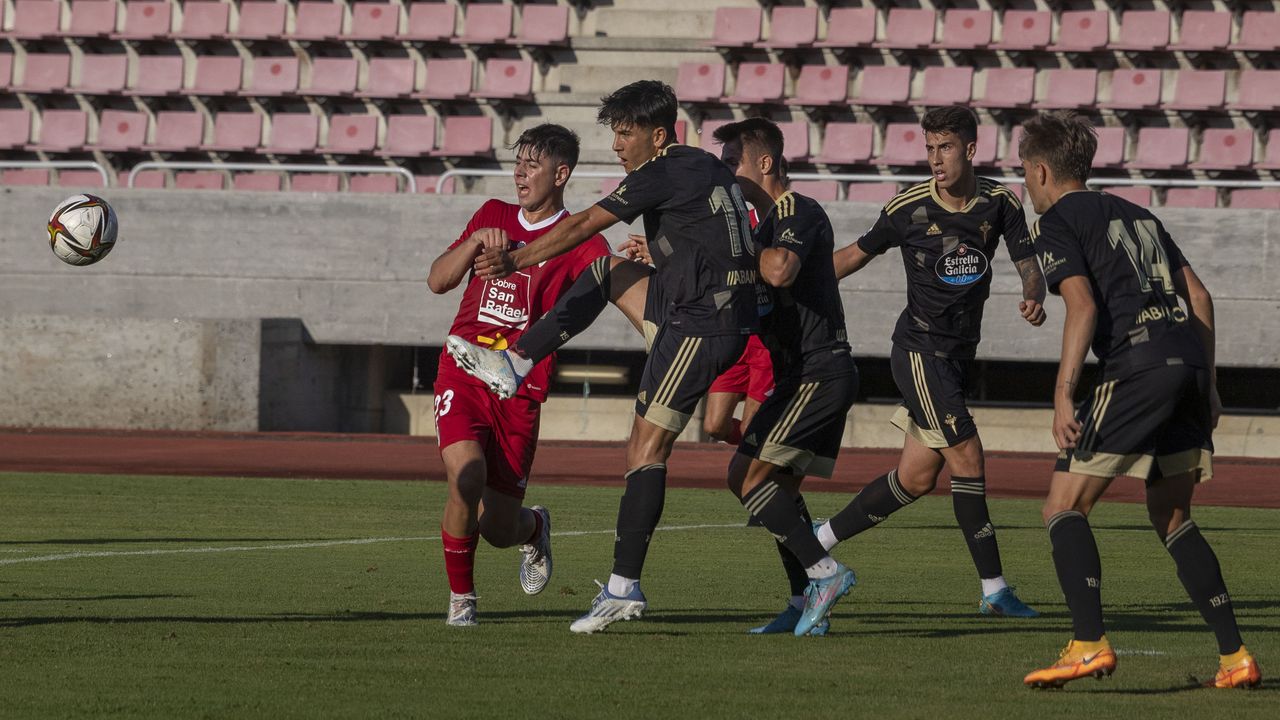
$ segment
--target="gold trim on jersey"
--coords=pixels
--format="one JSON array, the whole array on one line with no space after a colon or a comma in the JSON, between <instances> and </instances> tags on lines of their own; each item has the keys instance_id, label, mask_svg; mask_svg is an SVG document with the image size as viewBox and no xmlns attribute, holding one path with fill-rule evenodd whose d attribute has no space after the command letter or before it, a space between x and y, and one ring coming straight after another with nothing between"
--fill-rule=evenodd
<instances>
[{"instance_id":1,"label":"gold trim on jersey","mask_svg":"<svg viewBox=\"0 0 1280 720\"><path fill-rule=\"evenodd\" d=\"M688 337L683 339L672 363L654 395L652 402L655 405L668 406L678 387L683 381L688 369L697 353L702 342L702 337Z\"/></svg>"},{"instance_id":2,"label":"gold trim on jersey","mask_svg":"<svg viewBox=\"0 0 1280 720\"><path fill-rule=\"evenodd\" d=\"M1038 217L1032 225L1029 232L1029 237L1033 242L1039 237L1040 233L1040 220Z\"/></svg>"},{"instance_id":3,"label":"gold trim on jersey","mask_svg":"<svg viewBox=\"0 0 1280 720\"><path fill-rule=\"evenodd\" d=\"M888 215L892 215L907 204L920 200L929 195L932 181L928 181L914 186L900 193L893 198L885 205L884 212Z\"/></svg>"},{"instance_id":4,"label":"gold trim on jersey","mask_svg":"<svg viewBox=\"0 0 1280 720\"><path fill-rule=\"evenodd\" d=\"M913 380L917 394L917 398L922 410L925 414L929 429L941 434L941 427L938 421L936 412L929 389L922 356L919 352L909 351L908 355L910 360Z\"/></svg>"},{"instance_id":5,"label":"gold trim on jersey","mask_svg":"<svg viewBox=\"0 0 1280 720\"><path fill-rule=\"evenodd\" d=\"M643 419L651 424L677 434L683 432L691 418L690 414L681 413L665 406L650 403L644 410Z\"/></svg>"},{"instance_id":6,"label":"gold trim on jersey","mask_svg":"<svg viewBox=\"0 0 1280 720\"><path fill-rule=\"evenodd\" d=\"M820 383L814 382L802 384L798 389L788 405L784 410L781 418L775 425L766 438L765 444L780 444L789 434L818 387Z\"/></svg>"},{"instance_id":7,"label":"gold trim on jersey","mask_svg":"<svg viewBox=\"0 0 1280 720\"><path fill-rule=\"evenodd\" d=\"M984 189L983 186L985 183L985 194L992 198L1004 197L1013 204L1014 208L1021 210L1022 206L1021 202L1016 195L1007 187L997 181L987 178L979 178L980 195Z\"/></svg>"},{"instance_id":8,"label":"gold trim on jersey","mask_svg":"<svg viewBox=\"0 0 1280 720\"><path fill-rule=\"evenodd\" d=\"M796 209L795 196L793 191L788 190L775 201L775 207L777 208L778 220L796 215Z\"/></svg>"},{"instance_id":9,"label":"gold trim on jersey","mask_svg":"<svg viewBox=\"0 0 1280 720\"><path fill-rule=\"evenodd\" d=\"M1088 415L1084 421L1077 447L1086 451L1092 450L1100 427L1110 404L1117 380L1111 380L1101 384L1095 389L1091 406Z\"/></svg>"}]
</instances>

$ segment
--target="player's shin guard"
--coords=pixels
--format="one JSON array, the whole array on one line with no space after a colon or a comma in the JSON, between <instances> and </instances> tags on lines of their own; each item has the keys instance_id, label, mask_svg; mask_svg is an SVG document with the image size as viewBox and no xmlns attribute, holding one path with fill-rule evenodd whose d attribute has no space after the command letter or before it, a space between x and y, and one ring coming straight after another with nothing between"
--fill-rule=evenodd
<instances>
[{"instance_id":1,"label":"player's shin guard","mask_svg":"<svg viewBox=\"0 0 1280 720\"><path fill-rule=\"evenodd\" d=\"M602 257L596 259L575 281L544 317L531 324L524 334L517 340L512 349L520 355L536 363L549 356L574 336L589 327L610 302L610 281L611 257Z\"/></svg>"},{"instance_id":2,"label":"player's shin guard","mask_svg":"<svg viewBox=\"0 0 1280 720\"><path fill-rule=\"evenodd\" d=\"M461 595L474 593L474 583L473 578L475 554L479 537L479 533L463 538L456 538L446 532L441 528L441 534L446 572L448 577L450 588L453 593Z\"/></svg>"},{"instance_id":3,"label":"player's shin guard","mask_svg":"<svg viewBox=\"0 0 1280 720\"><path fill-rule=\"evenodd\" d=\"M794 558L804 568L809 568L829 557L814 535L810 522L805 519L790 496L771 480L765 480L740 498L748 511L759 518L761 523ZM806 577L805 587L809 583Z\"/></svg>"},{"instance_id":4,"label":"player's shin guard","mask_svg":"<svg viewBox=\"0 0 1280 720\"><path fill-rule=\"evenodd\" d=\"M1003 573L996 533L991 522L985 496L985 477L962 477L952 476L951 487L954 515L964 535L966 543L980 578L987 579L1000 577Z\"/></svg>"},{"instance_id":5,"label":"player's shin guard","mask_svg":"<svg viewBox=\"0 0 1280 720\"><path fill-rule=\"evenodd\" d=\"M1080 512L1070 510L1058 513L1049 519L1048 528L1055 567L1073 622L1074 638L1079 641L1097 641L1104 636L1101 599L1101 573L1100 560L1095 540L1086 517Z\"/></svg>"},{"instance_id":6,"label":"player's shin guard","mask_svg":"<svg viewBox=\"0 0 1280 720\"><path fill-rule=\"evenodd\" d=\"M1213 630L1218 642L1220 655L1229 655L1238 651L1242 643L1232 605L1221 572L1219 563L1214 552L1193 521L1188 520L1167 536L1165 544L1177 567L1177 574L1189 596L1206 622Z\"/></svg>"},{"instance_id":7,"label":"player's shin guard","mask_svg":"<svg viewBox=\"0 0 1280 720\"><path fill-rule=\"evenodd\" d=\"M779 541L775 541L789 584L792 597L802 596L809 583L805 568L791 551ZM795 505L805 523L811 525L812 520L803 496L798 494L795 498Z\"/></svg>"},{"instance_id":8,"label":"player's shin guard","mask_svg":"<svg viewBox=\"0 0 1280 720\"><path fill-rule=\"evenodd\" d=\"M876 525L898 510L914 502L917 498L905 490L898 480L896 469L879 477L866 486L848 505L829 520L829 525L837 540L843 541Z\"/></svg>"},{"instance_id":9,"label":"player's shin guard","mask_svg":"<svg viewBox=\"0 0 1280 720\"><path fill-rule=\"evenodd\" d=\"M660 520L665 500L665 486L667 467L663 464L652 464L630 470L625 476L626 489L620 501L615 537L613 574L625 578L638 580L641 575L651 537Z\"/></svg>"}]
</instances>

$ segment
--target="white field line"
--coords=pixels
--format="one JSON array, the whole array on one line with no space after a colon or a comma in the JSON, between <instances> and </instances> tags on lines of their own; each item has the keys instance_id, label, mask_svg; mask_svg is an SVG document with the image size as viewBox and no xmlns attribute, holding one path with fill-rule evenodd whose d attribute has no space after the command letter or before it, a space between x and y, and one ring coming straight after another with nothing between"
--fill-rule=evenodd
<instances>
[{"instance_id":1,"label":"white field line","mask_svg":"<svg viewBox=\"0 0 1280 720\"><path fill-rule=\"evenodd\" d=\"M84 551L4 559L0 559L0 566L23 563L46 562L92 558L99 558L240 552L321 548L348 545L362 545L397 542L424 542L439 541L439 537L425 536L421 537L383 537L266 545L214 546L124 551ZM673 526L660 526L655 530L664 532L737 528L745 527L744 523L730 524L708 524ZM552 537L571 537L614 534L614 529L605 530L552 532Z\"/></svg>"}]
</instances>

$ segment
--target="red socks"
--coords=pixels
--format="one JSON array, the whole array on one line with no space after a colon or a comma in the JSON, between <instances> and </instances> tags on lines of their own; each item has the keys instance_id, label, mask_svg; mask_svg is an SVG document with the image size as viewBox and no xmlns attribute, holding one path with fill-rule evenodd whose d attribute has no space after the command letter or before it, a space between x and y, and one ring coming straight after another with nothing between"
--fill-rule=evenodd
<instances>
[{"instance_id":1,"label":"red socks","mask_svg":"<svg viewBox=\"0 0 1280 720\"><path fill-rule=\"evenodd\" d=\"M441 535L444 553L445 565L451 591L456 594L474 594L473 570L478 538L478 533L467 538L455 538L441 528Z\"/></svg>"},{"instance_id":2,"label":"red socks","mask_svg":"<svg viewBox=\"0 0 1280 720\"><path fill-rule=\"evenodd\" d=\"M731 418L731 431L724 441L726 443L735 446L740 445L743 439L741 420L736 418Z\"/></svg>"}]
</instances>

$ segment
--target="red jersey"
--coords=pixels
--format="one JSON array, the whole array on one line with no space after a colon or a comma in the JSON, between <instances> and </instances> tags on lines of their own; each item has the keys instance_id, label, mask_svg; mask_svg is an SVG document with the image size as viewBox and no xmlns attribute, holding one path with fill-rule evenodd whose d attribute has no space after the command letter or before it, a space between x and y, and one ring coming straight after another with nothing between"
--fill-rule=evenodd
<instances>
[{"instance_id":1,"label":"red jersey","mask_svg":"<svg viewBox=\"0 0 1280 720\"><path fill-rule=\"evenodd\" d=\"M505 349L519 337L531 320L536 320L546 313L581 272L597 258L612 254L605 237L597 234L569 252L501 279L483 280L471 273L450 332L476 344L498 350ZM527 224L518 205L491 198L477 211L450 249L458 246L480 228L498 228L507 232L512 250L534 242L569 214L566 210L537 224ZM517 393L538 402L544 402L549 391L555 360L554 355L538 363L525 378ZM441 352L437 375L450 381L484 385L462 371L447 352Z\"/></svg>"}]
</instances>

